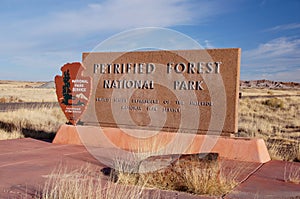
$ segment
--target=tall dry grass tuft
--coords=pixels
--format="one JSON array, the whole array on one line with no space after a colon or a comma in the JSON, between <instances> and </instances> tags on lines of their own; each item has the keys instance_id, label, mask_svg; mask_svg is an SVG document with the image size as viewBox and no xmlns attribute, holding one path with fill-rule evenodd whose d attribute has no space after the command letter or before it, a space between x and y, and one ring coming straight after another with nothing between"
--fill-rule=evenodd
<instances>
[{"instance_id":1,"label":"tall dry grass tuft","mask_svg":"<svg viewBox=\"0 0 300 199\"><path fill-rule=\"evenodd\" d=\"M143 187L126 186L103 180L99 172L97 172L97 168L91 168L90 165L86 165L81 168L71 171L64 167L58 167L58 169L54 170L51 175L49 175L41 194L41 199L64 199L68 198L85 199L123 199L150 198L150 193L145 193ZM160 198L159 192L153 193L151 193L151 198L156 199Z\"/></svg>"},{"instance_id":2,"label":"tall dry grass tuft","mask_svg":"<svg viewBox=\"0 0 300 199\"><path fill-rule=\"evenodd\" d=\"M42 199L65 198L94 198L102 187L100 181L96 181L92 176L94 175L89 169L88 167L73 171L69 172L67 168L60 167L56 170L52 172L48 178L42 191Z\"/></svg>"},{"instance_id":3,"label":"tall dry grass tuft","mask_svg":"<svg viewBox=\"0 0 300 199\"><path fill-rule=\"evenodd\" d=\"M270 107L271 108L277 109L280 108L280 109L284 108L284 104L283 100L276 98L272 98L270 99L266 99L266 100L262 102L262 104Z\"/></svg>"},{"instance_id":4,"label":"tall dry grass tuft","mask_svg":"<svg viewBox=\"0 0 300 199\"><path fill-rule=\"evenodd\" d=\"M286 162L284 170L284 180L287 182L295 183L296 184L300 184L300 167L295 165L294 163L293 165L293 163L289 165Z\"/></svg>"},{"instance_id":5,"label":"tall dry grass tuft","mask_svg":"<svg viewBox=\"0 0 300 199\"><path fill-rule=\"evenodd\" d=\"M229 169L221 164L220 168L215 166L211 167L202 168L198 167L191 168L185 171L185 182L189 192L196 194L203 195L220 196L225 194L231 191L238 183L237 178L241 171L239 168L232 169L234 168Z\"/></svg>"}]
</instances>

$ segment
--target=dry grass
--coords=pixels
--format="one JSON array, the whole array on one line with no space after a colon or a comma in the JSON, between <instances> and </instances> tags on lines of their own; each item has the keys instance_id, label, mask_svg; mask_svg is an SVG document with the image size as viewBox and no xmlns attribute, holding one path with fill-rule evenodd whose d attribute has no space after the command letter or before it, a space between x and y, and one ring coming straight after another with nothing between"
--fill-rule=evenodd
<instances>
[{"instance_id":1,"label":"dry grass","mask_svg":"<svg viewBox=\"0 0 300 199\"><path fill-rule=\"evenodd\" d=\"M73 171L69 172L67 168L60 167L49 175L42 192L42 198L46 199L59 198L96 198L94 197L100 193L97 192L101 191L102 187L99 176L95 178L94 173L87 168L82 168L78 170Z\"/></svg>"},{"instance_id":2,"label":"dry grass","mask_svg":"<svg viewBox=\"0 0 300 199\"><path fill-rule=\"evenodd\" d=\"M215 166L203 168L204 167L195 167L185 170L184 175L184 182L185 182L189 192L201 195L205 194L206 195L220 196L225 194L231 191L238 184L237 177L241 171L237 168L231 169L228 172L228 168L221 163L220 167Z\"/></svg>"},{"instance_id":3,"label":"dry grass","mask_svg":"<svg viewBox=\"0 0 300 199\"><path fill-rule=\"evenodd\" d=\"M20 131L16 131L16 130L9 132L6 131L2 129L0 129L0 140L15 139L19 138L23 138L24 136Z\"/></svg>"},{"instance_id":4,"label":"dry grass","mask_svg":"<svg viewBox=\"0 0 300 199\"><path fill-rule=\"evenodd\" d=\"M35 88L37 87L45 83L46 82L24 82L4 81L0 81L0 103L22 102L56 102L57 100L56 94L54 88Z\"/></svg>"},{"instance_id":5,"label":"dry grass","mask_svg":"<svg viewBox=\"0 0 300 199\"><path fill-rule=\"evenodd\" d=\"M245 137L259 137L265 140L270 151L272 158L284 160L299 160L300 156L299 152L300 132L300 96L295 96L300 94L300 90L281 90L259 89L242 89L243 96L262 96L285 95L290 95L290 97L266 98L249 99L245 98L240 100L239 115L239 135ZM62 113L57 107L52 110L27 109L4 113L0 113L0 123L3 122L9 126L6 125L1 127L1 139L10 139L15 137L18 138L22 136L24 130L31 129L35 131L50 132L56 132L58 125L62 124L66 122ZM55 89L48 89L34 88L45 82L22 82L0 81L0 102L17 102L21 101L28 102L56 101Z\"/></svg>"},{"instance_id":6,"label":"dry grass","mask_svg":"<svg viewBox=\"0 0 300 199\"><path fill-rule=\"evenodd\" d=\"M165 143L159 139L153 139L152 142L140 143L140 145L134 152L130 153L129 157L124 157L114 158L113 167L116 171L117 178L114 174L111 177L111 181L117 180L117 183L121 184L167 190L171 190L182 191L200 195L222 195L233 189L237 184L236 178L239 172L234 172L223 164L221 166L217 163L209 163L200 161L192 162L179 162L175 165L167 160L162 162L152 162L146 160L151 156L155 156L178 153L175 146L181 146L175 143L174 144L174 149L169 149L168 151L160 150L161 146L165 146ZM239 169L235 168L235 171L240 171Z\"/></svg>"},{"instance_id":7,"label":"dry grass","mask_svg":"<svg viewBox=\"0 0 300 199\"><path fill-rule=\"evenodd\" d=\"M298 90L289 90L271 89L264 89L253 88L249 89L244 89L242 90L243 96L264 96L281 95L291 95L291 96L295 95L299 95L300 93L300 91Z\"/></svg>"},{"instance_id":8,"label":"dry grass","mask_svg":"<svg viewBox=\"0 0 300 199\"><path fill-rule=\"evenodd\" d=\"M262 138L265 140L271 156L273 159L286 160L299 160L300 154L299 148L300 142L300 96L290 96L292 97L268 98L249 99L249 98L240 99L239 114L239 135L245 137L257 137ZM267 95L271 92L279 92L282 94L289 94L300 91L283 91L263 89L247 89L246 92L251 92L252 96L255 96L255 91L258 90L257 95Z\"/></svg>"},{"instance_id":9,"label":"dry grass","mask_svg":"<svg viewBox=\"0 0 300 199\"><path fill-rule=\"evenodd\" d=\"M170 173L163 172L149 173L120 173L117 180L111 175L110 180L106 181L100 172L98 167L87 164L78 169L71 169L61 166L54 170L50 175L46 176L48 178L38 197L44 199L53 199L51 198L61 199L68 198L85 199L94 198L92 199L131 198L146 198L161 198L159 189L183 191L201 195L221 196L229 192L238 184L237 177L243 169L240 164L238 168L231 165L221 163L221 164L208 165L204 166L202 161L197 167L196 165L186 167L187 169L181 170L181 176L178 172L166 171ZM127 164L120 169L127 167L131 163L125 163ZM120 160L118 164L120 165Z\"/></svg>"},{"instance_id":10,"label":"dry grass","mask_svg":"<svg viewBox=\"0 0 300 199\"><path fill-rule=\"evenodd\" d=\"M112 175L112 181L117 180L117 183L121 184L130 185L153 188L157 189L181 191L199 195L221 196L231 191L238 183L237 177L243 169L240 165L233 166L223 163L223 161L219 162L193 161L180 161L175 164L172 162L165 164L167 162L156 162L146 161L139 156L138 153L133 153L133 157L137 157L130 160L115 159L114 163L114 167L118 176ZM152 168L158 168L157 170L151 169ZM146 166L148 170L144 171ZM159 166L164 165L163 168ZM146 158L145 154L142 155Z\"/></svg>"},{"instance_id":11,"label":"dry grass","mask_svg":"<svg viewBox=\"0 0 300 199\"><path fill-rule=\"evenodd\" d=\"M5 112L0 112L0 139L12 139L26 137L31 137L41 139L51 139L54 135L60 125L66 122L66 120L60 108L54 107L44 107L40 108L24 108L17 110L13 110ZM28 102L56 102L56 98L55 89L38 88L36 87L40 86L46 82L26 82L4 81L0 81L0 103Z\"/></svg>"},{"instance_id":12,"label":"dry grass","mask_svg":"<svg viewBox=\"0 0 300 199\"><path fill-rule=\"evenodd\" d=\"M86 165L81 168L71 171L64 167L58 167L52 174L48 176L48 179L42 191L40 198L45 199L64 199L68 198L85 199L120 199L127 198L125 199L148 198L159 199L160 197L159 192L154 193L152 192L150 198L150 193L144 193L143 187L130 187L122 185L116 184L110 181L104 181L101 176L97 169L93 168L92 169L90 165Z\"/></svg>"},{"instance_id":13,"label":"dry grass","mask_svg":"<svg viewBox=\"0 0 300 199\"><path fill-rule=\"evenodd\" d=\"M60 108L58 107L49 108L45 107L46 108L26 109L19 109L14 111L6 112L0 112L0 139L10 139L24 137L31 137L41 139L51 139L54 135L58 129L60 125L65 123L66 121L65 117L62 112Z\"/></svg>"}]
</instances>

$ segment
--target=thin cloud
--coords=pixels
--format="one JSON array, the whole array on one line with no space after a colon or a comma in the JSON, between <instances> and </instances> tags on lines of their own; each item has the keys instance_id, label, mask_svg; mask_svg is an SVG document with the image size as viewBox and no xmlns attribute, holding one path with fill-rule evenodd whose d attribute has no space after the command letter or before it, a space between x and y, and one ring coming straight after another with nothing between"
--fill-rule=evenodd
<instances>
[{"instance_id":1,"label":"thin cloud","mask_svg":"<svg viewBox=\"0 0 300 199\"><path fill-rule=\"evenodd\" d=\"M81 9L68 11L67 12L53 13L44 19L44 23L39 25L32 32L36 35L47 34L45 35L62 34L73 34L69 36L84 35L104 31L117 31L139 27L147 27L151 26L158 27L169 27L177 25L182 25L193 24L198 20L200 22L206 20L217 13L215 1L205 2L198 3L194 1L182 0L164 1L154 0L145 0L141 1L137 0L114 0L110 1L104 1L103 3L93 4L89 4L85 7ZM196 9L201 7L201 12Z\"/></svg>"},{"instance_id":2,"label":"thin cloud","mask_svg":"<svg viewBox=\"0 0 300 199\"><path fill-rule=\"evenodd\" d=\"M224 12L224 8L217 0L207 1L181 0L164 1L156 0L106 0L98 3L88 4L84 6L60 8L59 11L52 8L46 9L43 15L26 14L23 18L19 17L11 18L9 13L0 13L2 18L7 19L0 22L2 28L0 41L1 45L0 52L5 59L0 58L1 67L7 66L16 67L20 67L19 73L24 73L23 77L27 79L33 79L28 71L32 69L43 67L60 66L61 63L76 60L81 56L81 52L92 48L103 39L120 31L138 27L173 27L179 25L186 25L206 23L216 15L220 15ZM6 79L10 77L1 75L0 79ZM15 6L22 7L21 3ZM53 73L58 70L53 68ZM24 77L27 72L28 78ZM43 75L46 77L50 73ZM58 54L52 52L54 52L61 52Z\"/></svg>"},{"instance_id":3,"label":"thin cloud","mask_svg":"<svg viewBox=\"0 0 300 199\"><path fill-rule=\"evenodd\" d=\"M244 77L248 78L254 75L257 77L268 77L272 79L280 78L281 80L292 81L299 81L299 73L294 71L299 71L300 67L300 58L299 54L300 50L300 39L291 37L280 37L263 44L260 44L257 48L250 50L244 52L242 58L242 72L244 73ZM256 79L254 76L252 79Z\"/></svg>"},{"instance_id":4,"label":"thin cloud","mask_svg":"<svg viewBox=\"0 0 300 199\"><path fill-rule=\"evenodd\" d=\"M170 29L153 27L147 27L141 28L134 29L127 31L122 32L119 34L113 36L102 42L92 50L95 51L132 51L142 49L160 49L164 50L193 49L199 49L203 48L198 42L188 36L176 31Z\"/></svg>"},{"instance_id":5,"label":"thin cloud","mask_svg":"<svg viewBox=\"0 0 300 199\"><path fill-rule=\"evenodd\" d=\"M272 74L271 73L268 77L270 78L268 79L272 79L280 81L291 82L289 81L294 82L299 82L300 84L300 75L299 77L300 72L300 68L297 69L289 71L285 71L278 73L280 72Z\"/></svg>"},{"instance_id":6,"label":"thin cloud","mask_svg":"<svg viewBox=\"0 0 300 199\"><path fill-rule=\"evenodd\" d=\"M215 48L215 46L211 44L213 43L209 40L204 40L204 48L210 49L211 48Z\"/></svg>"},{"instance_id":7,"label":"thin cloud","mask_svg":"<svg viewBox=\"0 0 300 199\"><path fill-rule=\"evenodd\" d=\"M265 32L268 32L281 31L287 30L298 29L300 28L300 23L293 23L289 24L279 25L265 30Z\"/></svg>"},{"instance_id":8,"label":"thin cloud","mask_svg":"<svg viewBox=\"0 0 300 199\"><path fill-rule=\"evenodd\" d=\"M257 48L250 50L244 52L244 57L246 65L253 66L258 60L261 64L263 61L264 65L271 66L275 66L284 64L288 61L291 64L298 64L300 60L299 52L300 48L300 39L287 37L280 37L263 44L260 44Z\"/></svg>"},{"instance_id":9,"label":"thin cloud","mask_svg":"<svg viewBox=\"0 0 300 199\"><path fill-rule=\"evenodd\" d=\"M30 50L46 48L59 44L63 46L68 43L81 42L87 38L97 35L103 36L112 34L124 30L140 27L172 27L178 25L186 25L203 23L207 21L213 16L222 13L222 10L216 1L201 2L185 0L161 1L157 0L113 0L109 1L105 1L95 4L87 4L86 6L72 9L67 11L61 10L59 12L52 10L47 11L43 16L33 16L2 21L0 26L5 27L1 32L2 37L0 39L1 45L8 46L8 49L2 47L2 51L4 51L16 53L20 48ZM2 18L7 18L3 13ZM18 45L10 45L15 43ZM201 12L198 11L201 7Z\"/></svg>"},{"instance_id":10,"label":"thin cloud","mask_svg":"<svg viewBox=\"0 0 300 199\"><path fill-rule=\"evenodd\" d=\"M266 5L267 1L268 0L262 0L260 4L260 7L264 7Z\"/></svg>"}]
</instances>

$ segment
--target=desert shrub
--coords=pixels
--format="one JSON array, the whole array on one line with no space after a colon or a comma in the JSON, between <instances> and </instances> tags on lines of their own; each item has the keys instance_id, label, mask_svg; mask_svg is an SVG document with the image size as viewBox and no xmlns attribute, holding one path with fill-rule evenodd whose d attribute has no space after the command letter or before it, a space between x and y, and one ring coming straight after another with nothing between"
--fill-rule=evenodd
<instances>
[{"instance_id":1,"label":"desert shrub","mask_svg":"<svg viewBox=\"0 0 300 199\"><path fill-rule=\"evenodd\" d=\"M1 97L0 99L0 103L12 103L19 102L23 102L23 100L18 98L19 97L10 96L8 97Z\"/></svg>"},{"instance_id":2,"label":"desert shrub","mask_svg":"<svg viewBox=\"0 0 300 199\"><path fill-rule=\"evenodd\" d=\"M238 184L237 177L242 170L237 167L233 168L221 162L216 164L208 163L196 162L192 163L188 162L182 162L178 165L175 165L158 170L144 173L124 172L120 169L116 168L118 171L118 175L117 182L121 184L134 185L138 186L163 189L164 190L173 190L186 192L199 195L204 195L219 196L225 194L229 192ZM117 165L121 165L119 160ZM126 161L123 163L127 165ZM116 179L114 178L112 181Z\"/></svg>"},{"instance_id":3,"label":"desert shrub","mask_svg":"<svg viewBox=\"0 0 300 199\"><path fill-rule=\"evenodd\" d=\"M263 104L272 108L282 108L280 109L284 108L284 104L283 101L277 98L270 98L272 99L268 99L262 102L262 104Z\"/></svg>"},{"instance_id":4,"label":"desert shrub","mask_svg":"<svg viewBox=\"0 0 300 199\"><path fill-rule=\"evenodd\" d=\"M0 99L0 103L6 103L6 98L2 97Z\"/></svg>"},{"instance_id":5,"label":"desert shrub","mask_svg":"<svg viewBox=\"0 0 300 199\"><path fill-rule=\"evenodd\" d=\"M274 139L270 138L266 140L266 143L271 159L276 160L295 161L299 161L300 151L300 145L299 141L280 138L281 139Z\"/></svg>"}]
</instances>

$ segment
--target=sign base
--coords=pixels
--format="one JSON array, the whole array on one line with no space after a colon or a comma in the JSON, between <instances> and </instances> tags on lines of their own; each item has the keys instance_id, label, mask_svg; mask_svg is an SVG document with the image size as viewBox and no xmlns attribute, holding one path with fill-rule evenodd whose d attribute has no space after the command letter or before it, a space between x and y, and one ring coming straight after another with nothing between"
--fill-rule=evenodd
<instances>
[{"instance_id":1,"label":"sign base","mask_svg":"<svg viewBox=\"0 0 300 199\"><path fill-rule=\"evenodd\" d=\"M186 154L190 154L207 152L218 153L221 158L229 159L233 160L250 162L265 163L271 160L267 148L263 139L255 138L234 138L218 136L193 134L181 133L182 134L167 132L159 132L159 135L151 135L154 133L150 131L148 132L129 129L131 135L129 135L120 129L116 128L103 128L99 132L99 127L91 126L84 126L62 125L59 129L53 142L56 144L70 144L90 146L102 148L114 148L132 151L138 151L142 145L143 151L152 150L149 148L153 147L153 144L145 144L144 141L150 139L150 143L153 137L159 136L160 144L165 146L166 143L174 141L175 137L182 143L186 141L190 142L188 148L182 153ZM171 153L176 153L177 148L173 148ZM80 133L84 134L84 141L81 136ZM141 135L143 136L148 135L148 137L141 138ZM140 137L137 141L134 137ZM177 153L181 153L183 151L177 151ZM204 148L210 149L208 151Z\"/></svg>"}]
</instances>

